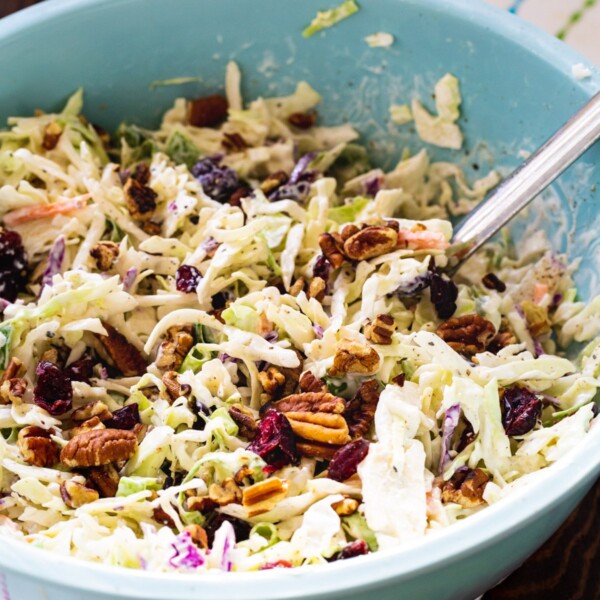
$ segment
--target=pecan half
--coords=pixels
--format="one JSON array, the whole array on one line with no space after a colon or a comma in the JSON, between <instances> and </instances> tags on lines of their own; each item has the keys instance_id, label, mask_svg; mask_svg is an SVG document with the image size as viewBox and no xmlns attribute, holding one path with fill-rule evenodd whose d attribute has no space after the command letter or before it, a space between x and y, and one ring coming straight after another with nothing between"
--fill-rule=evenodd
<instances>
[{"instance_id":1,"label":"pecan half","mask_svg":"<svg viewBox=\"0 0 600 600\"><path fill-rule=\"evenodd\" d=\"M366 339L374 344L387 345L392 344L392 336L396 330L396 324L393 317L388 314L381 314L376 316L375 320L367 323L364 330Z\"/></svg>"},{"instance_id":2,"label":"pecan half","mask_svg":"<svg viewBox=\"0 0 600 600\"><path fill-rule=\"evenodd\" d=\"M366 435L370 429L373 421L380 395L379 383L374 378L361 383L354 398L348 404L345 413L345 417L349 425L349 430L352 438L358 438Z\"/></svg>"},{"instance_id":3,"label":"pecan half","mask_svg":"<svg viewBox=\"0 0 600 600\"><path fill-rule=\"evenodd\" d=\"M473 470L463 471L455 473L451 479L443 484L441 497L443 503L454 502L466 508L476 507L486 502L483 499L483 493L489 480L488 475L482 470L478 468Z\"/></svg>"},{"instance_id":4,"label":"pecan half","mask_svg":"<svg viewBox=\"0 0 600 600\"><path fill-rule=\"evenodd\" d=\"M348 224L344 225L340 232L341 238L344 242L351 237L360 231L361 231L361 227L360 227L353 223Z\"/></svg>"},{"instance_id":5,"label":"pecan half","mask_svg":"<svg viewBox=\"0 0 600 600\"><path fill-rule=\"evenodd\" d=\"M376 372L379 367L380 361L379 355L371 346L352 340L342 340L338 345L332 366L329 371L329 375L336 376L343 375L347 373L367 374L372 374Z\"/></svg>"},{"instance_id":6,"label":"pecan half","mask_svg":"<svg viewBox=\"0 0 600 600\"><path fill-rule=\"evenodd\" d=\"M451 318L443 322L438 328L436 333L440 337L452 348L456 351L465 354L475 354L484 351L493 339L496 333L494 326L491 322L476 314L471 314L458 317Z\"/></svg>"},{"instance_id":7,"label":"pecan half","mask_svg":"<svg viewBox=\"0 0 600 600\"><path fill-rule=\"evenodd\" d=\"M228 103L226 97L219 95L211 95L189 101L187 105L187 120L190 125L197 127L213 127L224 121L227 116L228 108Z\"/></svg>"},{"instance_id":8,"label":"pecan half","mask_svg":"<svg viewBox=\"0 0 600 600\"><path fill-rule=\"evenodd\" d=\"M344 399L333 395L327 392L302 392L304 393L293 394L286 397L279 401L273 403L273 407L283 413L292 412L302 412L342 414L346 408L346 404Z\"/></svg>"},{"instance_id":9,"label":"pecan half","mask_svg":"<svg viewBox=\"0 0 600 600\"><path fill-rule=\"evenodd\" d=\"M48 123L44 129L44 131L42 143L42 147L46 150L53 150L57 145L63 130L62 126L56 121L51 121L53 122Z\"/></svg>"},{"instance_id":10,"label":"pecan half","mask_svg":"<svg viewBox=\"0 0 600 600\"><path fill-rule=\"evenodd\" d=\"M105 429L106 427L98 417L95 416L72 428L69 433L70 433L71 439L87 431Z\"/></svg>"},{"instance_id":11,"label":"pecan half","mask_svg":"<svg viewBox=\"0 0 600 600\"><path fill-rule=\"evenodd\" d=\"M0 404L19 404L24 396L27 388L27 381L23 378L11 378L2 382L0 386Z\"/></svg>"},{"instance_id":12,"label":"pecan half","mask_svg":"<svg viewBox=\"0 0 600 600\"><path fill-rule=\"evenodd\" d=\"M261 182L260 186L260 190L267 195L287 182L288 176L285 172L280 170L276 172L269 175L266 179Z\"/></svg>"},{"instance_id":13,"label":"pecan half","mask_svg":"<svg viewBox=\"0 0 600 600\"><path fill-rule=\"evenodd\" d=\"M178 371L185 357L192 347L194 343L192 332L192 327L187 325L179 326L171 326L167 331L166 339L160 346L155 363L159 369Z\"/></svg>"},{"instance_id":14,"label":"pecan half","mask_svg":"<svg viewBox=\"0 0 600 600\"><path fill-rule=\"evenodd\" d=\"M310 371L306 371L301 377L299 381L300 392L327 392L327 388L326 384L322 379L318 378L312 373Z\"/></svg>"},{"instance_id":15,"label":"pecan half","mask_svg":"<svg viewBox=\"0 0 600 600\"><path fill-rule=\"evenodd\" d=\"M344 243L341 237L338 233L321 233L319 239L319 245L323 253L333 267L334 269L338 268L346 261L346 257L344 254Z\"/></svg>"},{"instance_id":16,"label":"pecan half","mask_svg":"<svg viewBox=\"0 0 600 600\"><path fill-rule=\"evenodd\" d=\"M103 271L107 271L111 268L118 256L119 252L119 245L110 241L100 241L93 246L90 251L91 257L95 259L98 270Z\"/></svg>"},{"instance_id":17,"label":"pecan half","mask_svg":"<svg viewBox=\"0 0 600 600\"><path fill-rule=\"evenodd\" d=\"M308 298L315 298L318 302L322 302L325 296L326 292L327 284L323 278L319 277L314 277L311 282L309 286L308 295L307 293Z\"/></svg>"},{"instance_id":18,"label":"pecan half","mask_svg":"<svg viewBox=\"0 0 600 600\"><path fill-rule=\"evenodd\" d=\"M130 214L134 219L141 222L145 222L150 220L154 214L157 205L156 203L157 193L150 187L141 183L137 179L129 178L124 186L127 207Z\"/></svg>"},{"instance_id":19,"label":"pecan half","mask_svg":"<svg viewBox=\"0 0 600 600\"><path fill-rule=\"evenodd\" d=\"M289 123L293 126L303 130L309 129L315 125L317 118L317 114L314 110L310 112L304 113L298 112L290 114L287 119Z\"/></svg>"},{"instance_id":20,"label":"pecan half","mask_svg":"<svg viewBox=\"0 0 600 600\"><path fill-rule=\"evenodd\" d=\"M117 491L120 477L118 472L114 465L110 464L104 466L92 467L85 470L85 474L88 480L89 484L93 486L99 493L101 497L114 497Z\"/></svg>"},{"instance_id":21,"label":"pecan half","mask_svg":"<svg viewBox=\"0 0 600 600\"><path fill-rule=\"evenodd\" d=\"M88 431L71 439L61 452L61 460L68 468L100 466L128 459L134 454L138 446L137 438L133 432L126 430L105 429Z\"/></svg>"},{"instance_id":22,"label":"pecan half","mask_svg":"<svg viewBox=\"0 0 600 600\"><path fill-rule=\"evenodd\" d=\"M107 336L99 335L97 336L112 360L116 368L126 377L141 375L146 372L147 365L140 352L133 345L129 343L125 337L109 324L103 321L102 324L107 332Z\"/></svg>"},{"instance_id":23,"label":"pecan half","mask_svg":"<svg viewBox=\"0 0 600 600\"><path fill-rule=\"evenodd\" d=\"M36 426L26 426L19 431L17 439L17 445L24 459L28 464L39 467L52 467L58 460L58 447L51 438L51 432Z\"/></svg>"},{"instance_id":24,"label":"pecan half","mask_svg":"<svg viewBox=\"0 0 600 600\"><path fill-rule=\"evenodd\" d=\"M250 147L241 134L235 132L231 133L224 132L223 137L222 144L223 148L232 152L240 152Z\"/></svg>"},{"instance_id":25,"label":"pecan half","mask_svg":"<svg viewBox=\"0 0 600 600\"><path fill-rule=\"evenodd\" d=\"M243 490L242 503L248 517L253 517L273 509L287 495L288 487L287 481L276 477L272 477L248 487Z\"/></svg>"},{"instance_id":26,"label":"pecan half","mask_svg":"<svg viewBox=\"0 0 600 600\"><path fill-rule=\"evenodd\" d=\"M342 445L350 441L348 424L342 415L333 413L318 412L314 413L306 412L291 412L285 413L295 435L308 441L332 445Z\"/></svg>"},{"instance_id":27,"label":"pecan half","mask_svg":"<svg viewBox=\"0 0 600 600\"><path fill-rule=\"evenodd\" d=\"M68 480L60 483L60 492L64 503L71 508L79 508L79 507L99 499L99 493L94 489L84 486L86 485L74 481Z\"/></svg>"},{"instance_id":28,"label":"pecan half","mask_svg":"<svg viewBox=\"0 0 600 600\"><path fill-rule=\"evenodd\" d=\"M91 402L75 410L71 415L71 419L75 422L83 422L96 416L101 421L105 421L112 418L112 414L105 403L99 400L97 401Z\"/></svg>"},{"instance_id":29,"label":"pecan half","mask_svg":"<svg viewBox=\"0 0 600 600\"><path fill-rule=\"evenodd\" d=\"M191 391L190 386L186 384L181 384L178 379L178 375L177 371L172 371L172 370L164 373L162 380L164 384L168 400L172 402L183 396L187 397Z\"/></svg>"},{"instance_id":30,"label":"pecan half","mask_svg":"<svg viewBox=\"0 0 600 600\"><path fill-rule=\"evenodd\" d=\"M258 430L258 426L251 411L241 404L234 404L229 409L229 414L234 421L238 426L240 436L248 440L253 440L255 437Z\"/></svg>"},{"instance_id":31,"label":"pecan half","mask_svg":"<svg viewBox=\"0 0 600 600\"><path fill-rule=\"evenodd\" d=\"M358 261L367 260L387 253L395 249L397 245L398 235L396 231L390 227L369 226L354 234L345 241L343 246L344 254L350 259Z\"/></svg>"},{"instance_id":32,"label":"pecan half","mask_svg":"<svg viewBox=\"0 0 600 600\"><path fill-rule=\"evenodd\" d=\"M339 449L340 446L316 442L311 442L304 440L297 440L296 446L299 453L304 457L313 458L320 460L331 460Z\"/></svg>"},{"instance_id":33,"label":"pecan half","mask_svg":"<svg viewBox=\"0 0 600 600\"><path fill-rule=\"evenodd\" d=\"M234 503L240 503L242 500L242 491L233 478L227 478L221 483L212 483L209 487L208 498L219 506L225 506Z\"/></svg>"}]
</instances>

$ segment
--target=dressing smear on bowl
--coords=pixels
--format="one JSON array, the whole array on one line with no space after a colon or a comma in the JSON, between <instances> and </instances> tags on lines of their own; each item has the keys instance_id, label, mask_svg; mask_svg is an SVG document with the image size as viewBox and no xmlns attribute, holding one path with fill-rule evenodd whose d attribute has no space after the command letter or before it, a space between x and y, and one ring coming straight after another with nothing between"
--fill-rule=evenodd
<instances>
[{"instance_id":1,"label":"dressing smear on bowl","mask_svg":"<svg viewBox=\"0 0 600 600\"><path fill-rule=\"evenodd\" d=\"M541 232L527 239L518 255L507 235L484 249L452 280L445 273L451 216L468 213L500 179L494 171L471 183L456 164L430 161L426 145L461 148L459 81L448 73L435 85L435 112L418 100L390 108L393 122L414 124L425 143L420 153L405 156L391 171L373 168L353 126L322 127L318 117L319 93L302 81L291 96L242 101L238 66L229 64L225 94L175 102L155 132L125 122L112 137L82 117L82 91L75 93L61 113L9 119L9 129L0 133L0 291L0 532L38 547L97 562L156 571L262 570L331 562L404 545L494 504L562 457L585 437L595 413L592 401L600 384L600 299L579 302L566 258L551 251ZM562 351L573 342L588 342L575 360L565 358Z\"/></svg>"}]
</instances>

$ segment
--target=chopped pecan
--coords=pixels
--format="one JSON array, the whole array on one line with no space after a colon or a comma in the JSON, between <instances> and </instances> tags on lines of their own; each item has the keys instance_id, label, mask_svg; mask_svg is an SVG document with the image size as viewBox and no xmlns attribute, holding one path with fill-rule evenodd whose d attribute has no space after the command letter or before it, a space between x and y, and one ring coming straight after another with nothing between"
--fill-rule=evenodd
<instances>
[{"instance_id":1,"label":"chopped pecan","mask_svg":"<svg viewBox=\"0 0 600 600\"><path fill-rule=\"evenodd\" d=\"M344 226L340 232L341 238L344 242L351 237L357 233L362 229L353 223L349 223Z\"/></svg>"},{"instance_id":2,"label":"chopped pecan","mask_svg":"<svg viewBox=\"0 0 600 600\"><path fill-rule=\"evenodd\" d=\"M42 143L42 147L46 150L53 150L57 145L63 130L62 126L57 121L53 121L48 123L44 129L44 131Z\"/></svg>"},{"instance_id":3,"label":"chopped pecan","mask_svg":"<svg viewBox=\"0 0 600 600\"><path fill-rule=\"evenodd\" d=\"M187 397L191 391L190 385L185 384L181 384L178 379L178 375L177 371L170 370L165 372L162 378L168 399L173 402L182 396Z\"/></svg>"},{"instance_id":4,"label":"chopped pecan","mask_svg":"<svg viewBox=\"0 0 600 600\"><path fill-rule=\"evenodd\" d=\"M236 207L241 207L241 200L248 197L252 194L253 190L246 186L241 186L234 191L230 196L227 202L230 205ZM215 251L216 253L216 248L212 253L213 256ZM212 257L209 252L208 256Z\"/></svg>"},{"instance_id":5,"label":"chopped pecan","mask_svg":"<svg viewBox=\"0 0 600 600\"><path fill-rule=\"evenodd\" d=\"M150 236L154 236L161 235L162 229L161 225L151 220L146 220L148 221L143 222L141 226L142 230Z\"/></svg>"},{"instance_id":6,"label":"chopped pecan","mask_svg":"<svg viewBox=\"0 0 600 600\"><path fill-rule=\"evenodd\" d=\"M366 375L375 373L379 367L380 361L379 355L371 346L352 340L342 340L338 345L332 366L329 371L329 374L335 377L349 373L365 374Z\"/></svg>"},{"instance_id":7,"label":"chopped pecan","mask_svg":"<svg viewBox=\"0 0 600 600\"><path fill-rule=\"evenodd\" d=\"M348 404L344 415L349 425L350 434L354 438L358 438L367 434L372 425L380 394L379 384L374 378L361 383L354 398Z\"/></svg>"},{"instance_id":8,"label":"chopped pecan","mask_svg":"<svg viewBox=\"0 0 600 600\"><path fill-rule=\"evenodd\" d=\"M119 252L119 245L111 241L100 241L93 246L90 251L91 257L95 259L98 270L103 271L107 271L111 268L118 256Z\"/></svg>"},{"instance_id":9,"label":"chopped pecan","mask_svg":"<svg viewBox=\"0 0 600 600\"><path fill-rule=\"evenodd\" d=\"M71 439L87 431L105 429L106 427L98 417L95 416L81 423L77 426L72 428L70 431Z\"/></svg>"},{"instance_id":10,"label":"chopped pecan","mask_svg":"<svg viewBox=\"0 0 600 600\"><path fill-rule=\"evenodd\" d=\"M42 353L40 358L40 362L49 362L57 366L59 362L59 357L57 349L54 347L50 347Z\"/></svg>"},{"instance_id":11,"label":"chopped pecan","mask_svg":"<svg viewBox=\"0 0 600 600\"><path fill-rule=\"evenodd\" d=\"M275 366L271 366L265 371L258 372L258 378L264 391L271 397L276 396L279 390L281 390L285 384L285 376Z\"/></svg>"},{"instance_id":12,"label":"chopped pecan","mask_svg":"<svg viewBox=\"0 0 600 600\"><path fill-rule=\"evenodd\" d=\"M314 277L311 282L309 286L308 295L307 293L308 298L315 298L318 302L322 302L324 298L326 293L327 283L320 277Z\"/></svg>"},{"instance_id":13,"label":"chopped pecan","mask_svg":"<svg viewBox=\"0 0 600 600\"><path fill-rule=\"evenodd\" d=\"M466 508L470 508L478 506L485 503L482 496L489 479L488 475L482 470L478 469L462 471L455 473L451 479L442 485L442 502L447 503L451 502L459 504Z\"/></svg>"},{"instance_id":14,"label":"chopped pecan","mask_svg":"<svg viewBox=\"0 0 600 600\"><path fill-rule=\"evenodd\" d=\"M100 466L128 459L134 454L138 446L137 438L133 432L126 430L105 429L87 431L71 439L61 452L61 460L68 468Z\"/></svg>"},{"instance_id":15,"label":"chopped pecan","mask_svg":"<svg viewBox=\"0 0 600 600\"><path fill-rule=\"evenodd\" d=\"M292 411L284 413L290 424L295 435L307 441L333 445L342 445L350 441L348 424L342 415L333 413L318 412L314 413L310 412L295 412Z\"/></svg>"},{"instance_id":16,"label":"chopped pecan","mask_svg":"<svg viewBox=\"0 0 600 600\"><path fill-rule=\"evenodd\" d=\"M260 189L264 194L268 195L276 189L283 185L287 182L288 178L287 174L282 170L276 172L269 175L260 185Z\"/></svg>"},{"instance_id":17,"label":"chopped pecan","mask_svg":"<svg viewBox=\"0 0 600 600\"><path fill-rule=\"evenodd\" d=\"M0 378L0 383L3 383L8 380L19 377L24 370L22 362L16 357L12 357L9 362L4 372Z\"/></svg>"},{"instance_id":18,"label":"chopped pecan","mask_svg":"<svg viewBox=\"0 0 600 600\"><path fill-rule=\"evenodd\" d=\"M340 267L346 260L343 249L344 247L344 243L341 237L338 233L321 233L319 239L319 245L323 253L333 267L335 269Z\"/></svg>"},{"instance_id":19,"label":"chopped pecan","mask_svg":"<svg viewBox=\"0 0 600 600\"><path fill-rule=\"evenodd\" d=\"M207 514L214 510L214 509L218 507L218 504L208 496L189 496L186 501L186 506L188 511L200 512L202 514Z\"/></svg>"},{"instance_id":20,"label":"chopped pecan","mask_svg":"<svg viewBox=\"0 0 600 600\"><path fill-rule=\"evenodd\" d=\"M27 388L27 381L23 378L11 378L2 382L0 386L0 404L19 404L24 396Z\"/></svg>"},{"instance_id":21,"label":"chopped pecan","mask_svg":"<svg viewBox=\"0 0 600 600\"><path fill-rule=\"evenodd\" d=\"M292 394L273 404L275 408L284 414L291 411L296 412L302 412L342 414L346 408L346 404L344 399L333 395L327 392L302 392L304 393Z\"/></svg>"},{"instance_id":22,"label":"chopped pecan","mask_svg":"<svg viewBox=\"0 0 600 600\"><path fill-rule=\"evenodd\" d=\"M371 226L365 228L348 238L344 243L343 249L346 256L353 260L360 261L372 258L388 253L395 249L397 245L398 235L396 231L390 227L385 227Z\"/></svg>"},{"instance_id":23,"label":"chopped pecan","mask_svg":"<svg viewBox=\"0 0 600 600\"><path fill-rule=\"evenodd\" d=\"M197 127L212 127L217 125L226 119L228 110L228 103L225 97L220 95L211 95L189 101L187 105L187 122L191 125Z\"/></svg>"},{"instance_id":24,"label":"chopped pecan","mask_svg":"<svg viewBox=\"0 0 600 600\"><path fill-rule=\"evenodd\" d=\"M348 516L354 513L358 509L359 503L356 499L350 498L345 498L341 500L332 504L332 507L339 516Z\"/></svg>"},{"instance_id":25,"label":"chopped pecan","mask_svg":"<svg viewBox=\"0 0 600 600\"><path fill-rule=\"evenodd\" d=\"M89 403L75 410L71 415L71 419L76 422L83 422L96 416L101 421L105 421L112 418L112 414L105 403L99 400Z\"/></svg>"},{"instance_id":26,"label":"chopped pecan","mask_svg":"<svg viewBox=\"0 0 600 600\"><path fill-rule=\"evenodd\" d=\"M173 520L169 514L160 506L153 508L153 519L157 522L161 524L174 529L175 528L175 524Z\"/></svg>"},{"instance_id":27,"label":"chopped pecan","mask_svg":"<svg viewBox=\"0 0 600 600\"><path fill-rule=\"evenodd\" d=\"M249 147L248 143L246 141L243 136L236 132L232 133L223 132L222 146L227 150L234 152L240 152L244 150Z\"/></svg>"},{"instance_id":28,"label":"chopped pecan","mask_svg":"<svg viewBox=\"0 0 600 600\"><path fill-rule=\"evenodd\" d=\"M28 464L39 467L50 467L56 463L58 459L58 448L54 441L50 437L52 432L36 426L26 426L19 431L17 439L17 445L24 459Z\"/></svg>"},{"instance_id":29,"label":"chopped pecan","mask_svg":"<svg viewBox=\"0 0 600 600\"><path fill-rule=\"evenodd\" d=\"M160 369L177 371L180 367L185 357L191 349L194 343L191 326L176 326L170 327L167 331L166 339L160 346L155 364Z\"/></svg>"},{"instance_id":30,"label":"chopped pecan","mask_svg":"<svg viewBox=\"0 0 600 600\"><path fill-rule=\"evenodd\" d=\"M303 130L309 129L315 125L317 117L317 113L315 111L311 111L306 113L298 112L290 114L287 119L289 123L293 126Z\"/></svg>"},{"instance_id":31,"label":"chopped pecan","mask_svg":"<svg viewBox=\"0 0 600 600\"><path fill-rule=\"evenodd\" d=\"M208 497L219 506L225 506L234 503L240 503L242 500L242 491L233 478L227 478L221 483L212 483L209 487L209 492Z\"/></svg>"},{"instance_id":32,"label":"chopped pecan","mask_svg":"<svg viewBox=\"0 0 600 600\"><path fill-rule=\"evenodd\" d=\"M392 383L399 386L399 387L403 387L406 380L406 376L405 373L401 373L392 378Z\"/></svg>"},{"instance_id":33,"label":"chopped pecan","mask_svg":"<svg viewBox=\"0 0 600 600\"><path fill-rule=\"evenodd\" d=\"M134 169L130 176L133 179L137 180L140 184L145 185L149 183L151 175L150 167L147 163L143 162L137 165Z\"/></svg>"},{"instance_id":34,"label":"chopped pecan","mask_svg":"<svg viewBox=\"0 0 600 600\"><path fill-rule=\"evenodd\" d=\"M308 371L301 375L299 382L300 392L327 392L327 387L323 379L317 378L312 372Z\"/></svg>"},{"instance_id":35,"label":"chopped pecan","mask_svg":"<svg viewBox=\"0 0 600 600\"><path fill-rule=\"evenodd\" d=\"M84 505L99 499L99 493L94 489L87 487L83 484L72 480L68 480L60 483L60 491L62 499L67 506L71 508L78 508Z\"/></svg>"},{"instance_id":36,"label":"chopped pecan","mask_svg":"<svg viewBox=\"0 0 600 600\"><path fill-rule=\"evenodd\" d=\"M143 440L146 435L148 431L150 426L146 424L140 423L136 423L131 431L134 433L139 443Z\"/></svg>"},{"instance_id":37,"label":"chopped pecan","mask_svg":"<svg viewBox=\"0 0 600 600\"><path fill-rule=\"evenodd\" d=\"M365 327L365 337L372 343L382 345L388 345L392 343L392 336L396 330L396 324L393 317L388 314L381 314L376 316L375 321L369 321Z\"/></svg>"},{"instance_id":38,"label":"chopped pecan","mask_svg":"<svg viewBox=\"0 0 600 600\"><path fill-rule=\"evenodd\" d=\"M494 326L491 322L476 314L469 314L458 317L451 318L443 322L438 328L436 333L441 338L452 348L458 352L466 354L476 354L485 350L496 334Z\"/></svg>"},{"instance_id":39,"label":"chopped pecan","mask_svg":"<svg viewBox=\"0 0 600 600\"><path fill-rule=\"evenodd\" d=\"M120 478L117 469L111 464L102 466L92 467L84 471L90 485L98 491L101 497L114 497L117 491Z\"/></svg>"},{"instance_id":40,"label":"chopped pecan","mask_svg":"<svg viewBox=\"0 0 600 600\"><path fill-rule=\"evenodd\" d=\"M527 326L532 336L536 338L551 332L551 323L549 319L547 308L540 306L529 300L526 300L521 303L521 308L524 314L527 324Z\"/></svg>"},{"instance_id":41,"label":"chopped pecan","mask_svg":"<svg viewBox=\"0 0 600 600\"><path fill-rule=\"evenodd\" d=\"M137 179L129 178L124 186L127 207L129 212L134 219L141 222L145 222L150 220L154 214L157 205L156 203L157 193L150 187L141 183Z\"/></svg>"},{"instance_id":42,"label":"chopped pecan","mask_svg":"<svg viewBox=\"0 0 600 600\"><path fill-rule=\"evenodd\" d=\"M498 353L501 349L510 345L518 343L517 338L513 332L508 330L504 330L497 333L488 346L487 350L495 354Z\"/></svg>"},{"instance_id":43,"label":"chopped pecan","mask_svg":"<svg viewBox=\"0 0 600 600\"><path fill-rule=\"evenodd\" d=\"M234 481L239 485L245 484L248 480L252 481L254 476L254 472L248 465L244 465L235 473L234 477Z\"/></svg>"},{"instance_id":44,"label":"chopped pecan","mask_svg":"<svg viewBox=\"0 0 600 600\"><path fill-rule=\"evenodd\" d=\"M258 426L251 411L241 404L234 404L229 409L229 414L234 421L238 426L240 436L248 440L252 440L255 438L258 428Z\"/></svg>"},{"instance_id":45,"label":"chopped pecan","mask_svg":"<svg viewBox=\"0 0 600 600\"><path fill-rule=\"evenodd\" d=\"M482 283L486 288L498 291L502 293L506 290L506 284L499 279L494 273L487 273L482 279Z\"/></svg>"},{"instance_id":46,"label":"chopped pecan","mask_svg":"<svg viewBox=\"0 0 600 600\"><path fill-rule=\"evenodd\" d=\"M97 336L118 370L126 377L140 375L146 372L147 365L141 354L133 345L129 343L125 337L109 324L103 321L102 324L107 332L107 336L101 335Z\"/></svg>"},{"instance_id":47,"label":"chopped pecan","mask_svg":"<svg viewBox=\"0 0 600 600\"><path fill-rule=\"evenodd\" d=\"M243 489L242 503L247 515L253 517L271 510L287 495L288 487L288 482L276 477L272 477Z\"/></svg>"},{"instance_id":48,"label":"chopped pecan","mask_svg":"<svg viewBox=\"0 0 600 600\"><path fill-rule=\"evenodd\" d=\"M290 287L289 292L290 295L295 297L299 295L304 290L306 283L303 277L299 277Z\"/></svg>"},{"instance_id":49,"label":"chopped pecan","mask_svg":"<svg viewBox=\"0 0 600 600\"><path fill-rule=\"evenodd\" d=\"M208 549L208 539L206 531L204 528L197 524L191 524L184 527L183 531L189 533L191 539L194 544L203 549Z\"/></svg>"}]
</instances>

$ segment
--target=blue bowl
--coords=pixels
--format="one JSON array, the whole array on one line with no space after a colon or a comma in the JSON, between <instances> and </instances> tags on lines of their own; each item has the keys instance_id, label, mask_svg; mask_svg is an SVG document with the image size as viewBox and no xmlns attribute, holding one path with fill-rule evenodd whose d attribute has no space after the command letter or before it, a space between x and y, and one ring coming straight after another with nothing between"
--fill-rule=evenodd
<instances>
[{"instance_id":1,"label":"blue bowl","mask_svg":"<svg viewBox=\"0 0 600 600\"><path fill-rule=\"evenodd\" d=\"M336 1L223 0L51 0L0 22L0 118L28 114L38 107L49 110L59 107L73 90L82 85L86 92L86 116L110 130L124 119L152 127L177 95L196 96L222 89L225 63L232 58L242 67L244 98L290 92L298 80L307 79L325 98L319 113L328 125L350 121L360 130L378 163L389 166L405 146L415 149L421 145L410 128L397 128L388 124L389 103L409 101L414 93L427 99L435 81L448 71L459 77L464 98L462 123L468 150L455 153L429 148L434 157L460 162L467 170L497 168L509 170L522 160L518 152L538 146L600 87L600 77L596 70L567 46L510 15L470 0L365 0L358 14L309 40L300 35L317 11ZM91 564L4 540L0 560L0 592L12 599L87 600L106 598L182 599L367 598L376 593L379 599L472 599L507 575L548 538L585 494L600 473L600 429L597 424L578 448L539 475L538 481L498 504L405 549L381 553L324 567L200 577L141 573ZM547 231L555 247L583 260L576 280L584 298L599 292L600 238L589 233L600 229L597 192L600 182L600 147L590 149L530 211L528 219ZM393 33L397 41L390 49L368 48L362 38L379 30ZM151 81L200 74L202 82L149 90ZM591 78L576 81L570 68L581 61L592 70ZM515 224L517 234L527 225Z\"/></svg>"}]
</instances>

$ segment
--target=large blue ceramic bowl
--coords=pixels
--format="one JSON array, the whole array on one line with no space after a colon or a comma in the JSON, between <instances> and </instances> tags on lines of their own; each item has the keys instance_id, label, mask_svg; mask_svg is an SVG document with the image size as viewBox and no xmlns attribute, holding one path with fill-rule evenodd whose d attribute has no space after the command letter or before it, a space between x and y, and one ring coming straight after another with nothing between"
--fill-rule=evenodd
<instances>
[{"instance_id":1,"label":"large blue ceramic bowl","mask_svg":"<svg viewBox=\"0 0 600 600\"><path fill-rule=\"evenodd\" d=\"M390 163L404 145L418 146L413 133L388 127L388 104L409 99L414 92L425 98L438 78L449 71L460 78L464 98L462 123L469 152L452 154L429 148L436 155L485 169L492 163L505 170L520 162L519 151L536 147L599 87L600 77L595 71L586 81L577 81L570 70L573 64L586 61L563 44L511 16L471 0L362 0L360 13L307 41L300 33L316 12L336 0L53 0L0 22L0 118L58 107L77 86L86 87L86 115L109 129L125 118L152 126L177 95L199 95L221 89L225 63L233 57L243 69L245 97L290 91L299 79L307 79L325 98L320 114L330 124L351 120L372 143L374 157L381 163ZM367 598L390 599L473 599L512 571L556 529L592 485L600 470L600 429L597 425L577 449L540 475L538 482L459 524L407 548L322 567L258 573L201 576L153 575L84 563L3 540L0 555L0 596L5 600L94 600L104 598L182 599ZM599 230L600 148L593 149L561 178L551 195L535 204L528 218L547 230L556 247L583 259L577 280L584 298L599 292L600 236L588 233ZM379 30L393 33L397 42L389 49L368 49L362 38ZM202 83L148 90L152 80L202 74Z\"/></svg>"}]
</instances>

